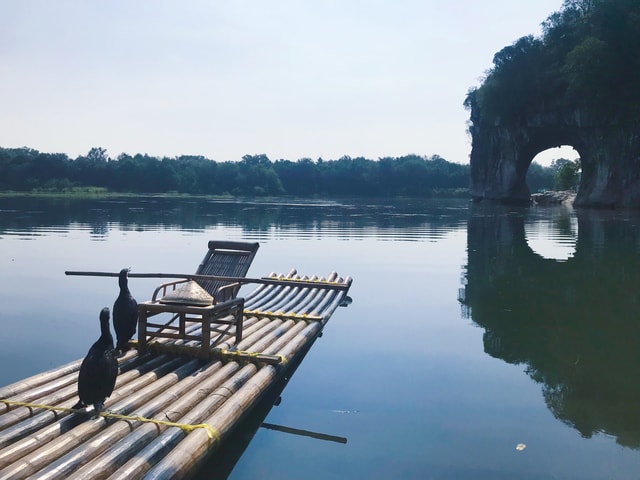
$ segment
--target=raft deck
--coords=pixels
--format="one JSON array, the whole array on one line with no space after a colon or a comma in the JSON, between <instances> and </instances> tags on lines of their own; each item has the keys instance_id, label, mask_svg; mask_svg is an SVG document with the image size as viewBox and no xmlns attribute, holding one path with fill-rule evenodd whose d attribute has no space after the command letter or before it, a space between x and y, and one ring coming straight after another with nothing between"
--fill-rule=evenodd
<instances>
[{"instance_id":1,"label":"raft deck","mask_svg":"<svg viewBox=\"0 0 640 480\"><path fill-rule=\"evenodd\" d=\"M285 275L272 274L264 278L280 281L259 285L245 296L242 341L234 346L235 332L230 331L211 342L209 359L203 359L198 341L172 338L146 338L145 354L132 349L119 359L120 371L114 392L104 405L109 411L98 416L70 410L77 400L77 378L81 359L55 369L0 388L0 480L29 478L38 479L160 479L181 478L194 473L256 405L269 387L288 374L291 365L300 361L339 305L345 301L352 280L333 273L325 278L299 276L292 271ZM197 336L202 324L195 323L187 325L187 331Z\"/></svg>"}]
</instances>

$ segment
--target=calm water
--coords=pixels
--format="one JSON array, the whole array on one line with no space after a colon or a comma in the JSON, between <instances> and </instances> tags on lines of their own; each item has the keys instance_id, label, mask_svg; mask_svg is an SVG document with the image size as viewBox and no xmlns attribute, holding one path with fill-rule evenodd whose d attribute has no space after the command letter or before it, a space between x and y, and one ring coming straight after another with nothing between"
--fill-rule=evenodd
<instances>
[{"instance_id":1,"label":"calm water","mask_svg":"<svg viewBox=\"0 0 640 480\"><path fill-rule=\"evenodd\" d=\"M209 463L200 478L217 478L210 472L220 464L232 479L365 479L638 479L640 470L640 220L636 213L575 211L563 208L507 208L470 206L467 201L321 202L215 202L199 199L157 199L73 201L4 198L0 200L0 366L0 385L82 357L95 339L98 311L112 304L118 290L114 278L65 277L64 270L117 270L126 266L137 272L193 272L204 254L208 239L259 240L262 246L248 274L255 276L297 268L300 273L327 275L331 270L354 277L351 306L339 308L284 390L279 405L263 411L266 422L348 438L346 445L257 428L260 417L234 438L234 442ZM157 281L131 279L131 291L140 301L149 298Z\"/></svg>"}]
</instances>

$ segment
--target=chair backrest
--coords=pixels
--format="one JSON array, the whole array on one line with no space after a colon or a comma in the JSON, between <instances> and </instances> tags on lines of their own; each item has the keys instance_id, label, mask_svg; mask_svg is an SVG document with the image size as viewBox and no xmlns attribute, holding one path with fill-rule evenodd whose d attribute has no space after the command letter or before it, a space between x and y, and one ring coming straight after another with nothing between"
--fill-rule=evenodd
<instances>
[{"instance_id":1,"label":"chair backrest","mask_svg":"<svg viewBox=\"0 0 640 480\"><path fill-rule=\"evenodd\" d=\"M201 275L244 277L247 273L259 247L259 242L208 241L208 247L209 249L203 260L197 269L196 274ZM230 281L210 280L199 280L196 282L217 300L222 300L216 294L220 287L234 283ZM224 300L231 298L235 298L241 285L237 285L233 287L225 290Z\"/></svg>"}]
</instances>

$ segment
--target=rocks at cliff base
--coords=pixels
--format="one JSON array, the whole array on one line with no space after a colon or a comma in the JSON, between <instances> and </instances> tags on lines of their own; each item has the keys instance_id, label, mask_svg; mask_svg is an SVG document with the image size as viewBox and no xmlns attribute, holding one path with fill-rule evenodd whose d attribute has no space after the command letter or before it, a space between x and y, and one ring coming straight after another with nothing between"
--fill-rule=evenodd
<instances>
[{"instance_id":1,"label":"rocks at cliff base","mask_svg":"<svg viewBox=\"0 0 640 480\"><path fill-rule=\"evenodd\" d=\"M574 201L576 196L576 192L568 190L570 191L549 191L538 193L531 194L531 203L534 205L549 205L566 204L571 205Z\"/></svg>"}]
</instances>

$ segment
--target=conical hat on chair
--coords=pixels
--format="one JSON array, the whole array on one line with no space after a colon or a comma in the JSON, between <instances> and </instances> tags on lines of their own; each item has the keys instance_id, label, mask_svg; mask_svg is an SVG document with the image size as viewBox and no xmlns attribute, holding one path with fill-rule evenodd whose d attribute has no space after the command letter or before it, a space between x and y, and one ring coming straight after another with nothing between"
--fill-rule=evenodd
<instances>
[{"instance_id":1,"label":"conical hat on chair","mask_svg":"<svg viewBox=\"0 0 640 480\"><path fill-rule=\"evenodd\" d=\"M192 280L190 280L180 287L170 292L159 300L160 303L169 304L177 304L199 306L208 306L213 304L213 297L196 282Z\"/></svg>"}]
</instances>

